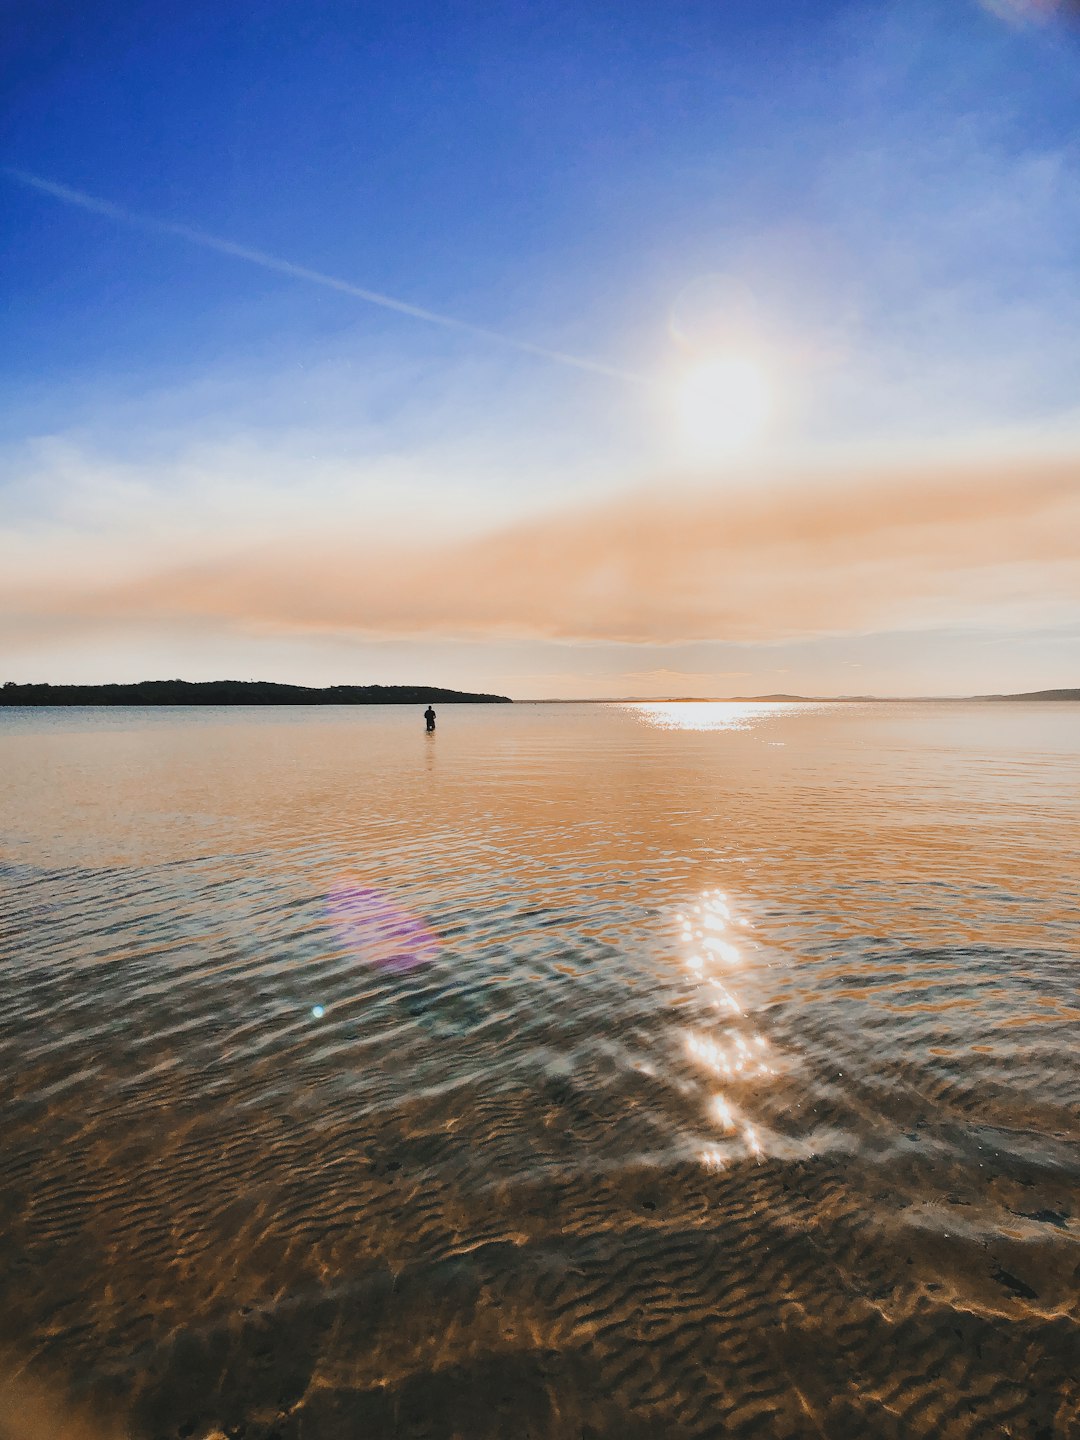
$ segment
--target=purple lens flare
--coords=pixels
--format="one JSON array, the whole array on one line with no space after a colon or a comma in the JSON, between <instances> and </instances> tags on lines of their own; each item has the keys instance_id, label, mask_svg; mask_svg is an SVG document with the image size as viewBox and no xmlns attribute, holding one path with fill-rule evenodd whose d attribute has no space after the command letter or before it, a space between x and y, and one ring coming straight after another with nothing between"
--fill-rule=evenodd
<instances>
[{"instance_id":1,"label":"purple lens flare","mask_svg":"<svg viewBox=\"0 0 1080 1440\"><path fill-rule=\"evenodd\" d=\"M326 905L327 915L343 943L359 961L379 969L405 973L431 963L437 958L440 948L439 939L426 923L400 906L382 890L340 881L328 893Z\"/></svg>"}]
</instances>

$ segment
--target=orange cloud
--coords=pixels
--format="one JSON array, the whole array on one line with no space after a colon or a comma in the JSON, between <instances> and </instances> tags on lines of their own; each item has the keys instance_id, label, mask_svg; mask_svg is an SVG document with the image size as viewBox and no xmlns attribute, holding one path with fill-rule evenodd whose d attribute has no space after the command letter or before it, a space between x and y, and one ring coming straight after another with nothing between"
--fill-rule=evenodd
<instances>
[{"instance_id":1,"label":"orange cloud","mask_svg":"<svg viewBox=\"0 0 1080 1440\"><path fill-rule=\"evenodd\" d=\"M527 521L465 540L387 547L359 534L285 537L203 561L188 559L118 583L69 582L60 575L29 593L24 586L1 595L10 635L192 620L266 631L337 631L369 636L509 637L655 643L704 640L765 641L809 635L955 623L976 618L1011 624L1074 611L1080 596L1080 463L1041 460L986 469L903 470L828 479L812 476L750 490L659 490Z\"/></svg>"}]
</instances>

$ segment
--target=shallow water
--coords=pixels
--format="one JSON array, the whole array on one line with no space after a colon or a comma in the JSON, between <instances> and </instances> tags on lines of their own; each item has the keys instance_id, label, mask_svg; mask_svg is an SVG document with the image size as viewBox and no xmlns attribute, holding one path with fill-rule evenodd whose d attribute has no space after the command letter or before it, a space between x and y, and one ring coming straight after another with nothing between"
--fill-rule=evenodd
<instances>
[{"instance_id":1,"label":"shallow water","mask_svg":"<svg viewBox=\"0 0 1080 1440\"><path fill-rule=\"evenodd\" d=\"M441 706L438 733L425 736L418 709L0 711L0 1348L0 1436L219 1436L297 1440L757 1437L1080 1436L1080 1074L1080 705Z\"/></svg>"}]
</instances>

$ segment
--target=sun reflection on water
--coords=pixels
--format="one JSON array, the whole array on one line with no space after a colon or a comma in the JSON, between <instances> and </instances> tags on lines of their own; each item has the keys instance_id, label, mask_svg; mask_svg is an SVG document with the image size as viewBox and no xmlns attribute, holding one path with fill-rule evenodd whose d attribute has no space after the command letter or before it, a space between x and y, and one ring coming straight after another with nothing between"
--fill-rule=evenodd
<instances>
[{"instance_id":1,"label":"sun reflection on water","mask_svg":"<svg viewBox=\"0 0 1080 1440\"><path fill-rule=\"evenodd\" d=\"M725 1091L712 1091L707 1106L708 1119L725 1137L700 1150L699 1159L707 1169L722 1169L740 1156L759 1158L766 1153L761 1128L744 1113L754 1091L778 1073L772 1048L766 1036L747 1024L744 1005L730 987L730 972L744 965L743 952L730 933L734 926L745 932L748 922L735 916L721 891L703 893L698 904L676 916L685 950L684 964L700 986L703 1008L717 1012L715 1025L686 1032L684 1039L686 1055L712 1078L725 1082Z\"/></svg>"},{"instance_id":2,"label":"sun reflection on water","mask_svg":"<svg viewBox=\"0 0 1080 1440\"><path fill-rule=\"evenodd\" d=\"M647 725L658 729L693 731L744 731L752 729L763 720L796 712L814 711L823 707L813 703L790 701L667 701L663 702L625 702L618 707L634 713Z\"/></svg>"}]
</instances>

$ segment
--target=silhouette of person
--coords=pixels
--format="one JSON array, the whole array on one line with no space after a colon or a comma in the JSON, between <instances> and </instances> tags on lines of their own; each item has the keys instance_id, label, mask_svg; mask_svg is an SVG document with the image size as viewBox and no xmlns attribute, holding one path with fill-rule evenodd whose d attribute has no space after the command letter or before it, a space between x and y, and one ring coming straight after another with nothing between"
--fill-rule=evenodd
<instances>
[{"instance_id":1,"label":"silhouette of person","mask_svg":"<svg viewBox=\"0 0 1080 1440\"><path fill-rule=\"evenodd\" d=\"M428 709L424 712L424 716L426 723L426 728L429 733L435 731L436 717L436 713L429 703Z\"/></svg>"}]
</instances>

